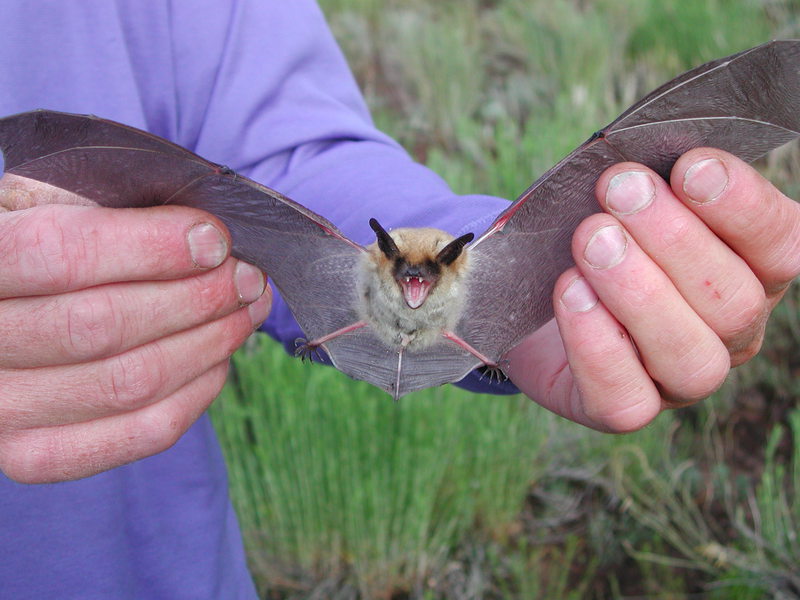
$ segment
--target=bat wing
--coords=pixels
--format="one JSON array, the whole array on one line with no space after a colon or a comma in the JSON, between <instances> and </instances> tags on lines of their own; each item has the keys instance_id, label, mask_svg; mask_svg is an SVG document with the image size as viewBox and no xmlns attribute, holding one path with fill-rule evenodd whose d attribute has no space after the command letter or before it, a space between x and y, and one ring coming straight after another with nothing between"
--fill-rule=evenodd
<instances>
[{"instance_id":1,"label":"bat wing","mask_svg":"<svg viewBox=\"0 0 800 600\"><path fill-rule=\"evenodd\" d=\"M570 248L571 233L585 217L598 210L592 195L596 179L606 167L624 160L643 162L665 177L679 155L701 145L720 147L750 161L797 135L800 110L800 42L774 42L691 70L647 96L536 181L469 249L474 261L465 312L456 328L457 335L495 362L524 336L552 317L551 296L554 279L572 263ZM38 110L0 120L0 145L5 157L6 171L65 189L103 206L126 207L174 203L198 207L217 215L232 232L233 254L266 270L310 340L358 322L356 270L363 249L343 236L330 222L277 193L156 136L103 119ZM335 365L349 375L373 383L398 397L412 391L459 379L480 363L470 354L444 339L432 347L400 354L380 341L368 327L361 327L323 344Z\"/></svg>"},{"instance_id":2,"label":"bat wing","mask_svg":"<svg viewBox=\"0 0 800 600\"><path fill-rule=\"evenodd\" d=\"M0 119L0 147L4 156L6 173L29 178L70 191L95 204L111 207L141 207L168 204L188 205L211 212L228 226L233 240L232 255L263 268L283 296L309 340L314 339L358 321L355 305L356 265L364 249L347 239L331 222L276 192L198 156L181 147L149 133L97 117L40 110ZM364 379L391 392L397 380L397 354L378 341L370 331L359 331L336 338L324 346L336 366L353 377Z\"/></svg>"},{"instance_id":3,"label":"bat wing","mask_svg":"<svg viewBox=\"0 0 800 600\"><path fill-rule=\"evenodd\" d=\"M0 119L0 145L5 161L5 172L65 189L99 205L118 208L178 204L204 209L221 219L229 229L233 242L232 255L263 268L283 297L309 340L316 339L357 322L357 266L364 248L348 240L331 222L284 196L153 134L97 117L39 110ZM367 326L329 340L323 346L335 366L352 377L370 382L396 396L462 378L472 367L471 355L444 341L422 351L409 352L401 359L397 350L386 346Z\"/></svg>"},{"instance_id":4,"label":"bat wing","mask_svg":"<svg viewBox=\"0 0 800 600\"><path fill-rule=\"evenodd\" d=\"M690 149L703 146L717 147L750 161L795 138L800 132L800 41L776 41L697 67L653 91L534 182L469 249L474 262L467 306L455 332L495 362L526 335L552 318L552 291L556 278L573 263L570 248L573 231L584 218L600 210L594 197L594 186L601 173L616 162L633 161L647 165L666 179L677 158Z\"/></svg>"}]
</instances>

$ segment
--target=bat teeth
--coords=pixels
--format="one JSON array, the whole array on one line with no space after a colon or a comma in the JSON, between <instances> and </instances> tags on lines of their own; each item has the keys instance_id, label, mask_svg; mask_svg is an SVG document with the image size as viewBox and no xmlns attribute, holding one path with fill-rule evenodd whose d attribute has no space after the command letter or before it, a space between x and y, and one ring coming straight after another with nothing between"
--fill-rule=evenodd
<instances>
[{"instance_id":1,"label":"bat teeth","mask_svg":"<svg viewBox=\"0 0 800 600\"><path fill-rule=\"evenodd\" d=\"M416 309L420 307L425 301L428 295L431 285L431 283L421 276L404 276L401 280L402 293L405 301L409 308Z\"/></svg>"}]
</instances>

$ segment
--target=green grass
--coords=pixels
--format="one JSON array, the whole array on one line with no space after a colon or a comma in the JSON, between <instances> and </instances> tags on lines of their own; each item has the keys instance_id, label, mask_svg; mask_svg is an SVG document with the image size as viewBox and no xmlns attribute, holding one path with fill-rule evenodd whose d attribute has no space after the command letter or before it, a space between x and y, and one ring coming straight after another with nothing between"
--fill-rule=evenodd
<instances>
[{"instance_id":1,"label":"green grass","mask_svg":"<svg viewBox=\"0 0 800 600\"><path fill-rule=\"evenodd\" d=\"M644 451L633 448L613 464L620 494L628 497L627 504L634 519L667 544L661 552L651 552L646 549L630 548L631 553L639 560L705 574L714 584L707 586L715 598L737 598L764 597L795 598L800 596L800 538L800 443L800 409L793 409L788 416L790 440L784 426L777 426L768 433L763 471L755 484L735 477L728 466L721 461L707 470L688 456L681 462L654 469ZM788 450L788 456L778 456L781 446ZM633 462L636 466L636 475L628 471Z\"/></svg>"},{"instance_id":2,"label":"green grass","mask_svg":"<svg viewBox=\"0 0 800 600\"><path fill-rule=\"evenodd\" d=\"M498 541L509 536L508 526L521 509L526 490L545 466L536 462L555 419L518 397L476 396L451 387L426 390L395 404L387 394L320 365L304 365L287 356L279 346L260 339L252 351L236 355L234 376L214 409L214 418L229 453L237 452L230 465L232 488L244 530L253 535L248 539L251 559L267 571L285 569L280 578L287 579L298 570L320 576L349 573L368 598L441 570L451 548L458 546L468 530Z\"/></svg>"},{"instance_id":3,"label":"green grass","mask_svg":"<svg viewBox=\"0 0 800 600\"><path fill-rule=\"evenodd\" d=\"M624 436L601 435L559 419L521 398L476 396L449 386L410 395L397 404L381 392L324 367L303 365L285 356L278 346L262 338L236 355L231 380L211 412L228 460L232 492L259 590L268 598L518 599L659 597L800 598L796 579L800 522L800 412L800 286L794 286L775 312L762 354L735 373L722 391L698 407L664 414L643 431ZM800 6L796 0L436 0L320 0L372 108L376 122L463 193L481 192L514 198L541 173L650 89L691 66L778 37L800 37ZM774 153L760 164L767 175L795 198L800 196L800 151L796 145Z\"/></svg>"}]
</instances>

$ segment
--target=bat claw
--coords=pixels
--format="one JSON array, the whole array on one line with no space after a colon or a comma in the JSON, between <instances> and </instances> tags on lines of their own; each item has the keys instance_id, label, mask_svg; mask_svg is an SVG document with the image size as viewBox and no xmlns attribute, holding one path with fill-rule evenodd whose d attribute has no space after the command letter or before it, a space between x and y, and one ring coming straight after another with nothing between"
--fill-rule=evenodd
<instances>
[{"instance_id":1,"label":"bat claw","mask_svg":"<svg viewBox=\"0 0 800 600\"><path fill-rule=\"evenodd\" d=\"M309 362L320 361L321 359L318 348L319 346L310 344L305 338L298 338L294 340L295 346L294 356L301 359L302 362L309 361Z\"/></svg>"},{"instance_id":2,"label":"bat claw","mask_svg":"<svg viewBox=\"0 0 800 600\"><path fill-rule=\"evenodd\" d=\"M479 380L483 380L485 376L491 382L503 382L508 380L508 376L506 375L503 367L507 367L509 364L508 360L504 359L495 364L485 364L484 366L479 368L481 375Z\"/></svg>"}]
</instances>

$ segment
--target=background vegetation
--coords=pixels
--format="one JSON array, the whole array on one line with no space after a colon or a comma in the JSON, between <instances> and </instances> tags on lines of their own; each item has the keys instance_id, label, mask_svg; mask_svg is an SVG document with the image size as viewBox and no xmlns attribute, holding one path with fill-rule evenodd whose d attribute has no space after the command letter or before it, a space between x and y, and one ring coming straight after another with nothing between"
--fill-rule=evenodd
<instances>
[{"instance_id":1,"label":"background vegetation","mask_svg":"<svg viewBox=\"0 0 800 600\"><path fill-rule=\"evenodd\" d=\"M774 316L763 352L747 366L737 369L721 392L699 406L663 415L644 431L625 436L600 435L555 417L523 398L475 396L449 386L415 394L394 405L385 394L326 368L300 365L269 340L257 339L237 355L230 383L211 412L228 458L233 496L244 530L253 572L265 598L411 599L546 598L800 598L800 380L800 293L795 285ZM644 0L320 0L380 125L461 192L482 192L513 198L552 164L647 91L693 65L778 37L800 37L800 2L788 0L686 1ZM796 145L775 152L759 166L788 193L800 199L800 162Z\"/></svg>"}]
</instances>

